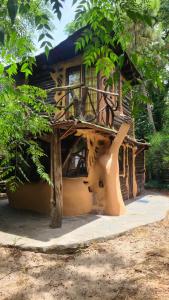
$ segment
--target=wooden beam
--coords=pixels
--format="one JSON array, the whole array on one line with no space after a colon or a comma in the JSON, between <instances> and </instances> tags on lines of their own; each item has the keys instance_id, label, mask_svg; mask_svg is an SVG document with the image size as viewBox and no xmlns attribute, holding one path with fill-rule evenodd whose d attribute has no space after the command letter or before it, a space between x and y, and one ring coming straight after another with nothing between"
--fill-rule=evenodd
<instances>
[{"instance_id":1,"label":"wooden beam","mask_svg":"<svg viewBox=\"0 0 169 300\"><path fill-rule=\"evenodd\" d=\"M91 87L85 86L84 83L82 83L80 84L70 85L66 86L62 86L56 87L49 89L45 90L48 92L55 90L56 91L67 91L76 89L81 88L85 89L87 88L89 90L104 94L114 96L119 96L119 94L117 93L115 93L103 90L98 89Z\"/></svg>"},{"instance_id":2,"label":"wooden beam","mask_svg":"<svg viewBox=\"0 0 169 300\"><path fill-rule=\"evenodd\" d=\"M54 133L52 137L51 146L51 179L53 186L52 184L51 191L51 220L50 227L55 228L60 228L62 224L62 218L63 202L62 181L62 173L61 152L61 143L60 138L59 129L54 132Z\"/></svg>"},{"instance_id":3,"label":"wooden beam","mask_svg":"<svg viewBox=\"0 0 169 300\"><path fill-rule=\"evenodd\" d=\"M74 127L74 125L73 125L65 131L60 137L60 140L62 140L68 137L68 136L73 134L76 130Z\"/></svg>"},{"instance_id":4,"label":"wooden beam","mask_svg":"<svg viewBox=\"0 0 169 300\"><path fill-rule=\"evenodd\" d=\"M94 91L100 93L113 96L119 96L119 94L117 93L115 93L107 91L94 88L92 87L88 87L87 85L88 90ZM85 86L81 88L83 88L83 89L87 87Z\"/></svg>"},{"instance_id":5,"label":"wooden beam","mask_svg":"<svg viewBox=\"0 0 169 300\"><path fill-rule=\"evenodd\" d=\"M81 112L81 116L84 117L85 116L86 108L86 104L88 92L88 88L86 86L83 90L81 102L80 108Z\"/></svg>"},{"instance_id":6,"label":"wooden beam","mask_svg":"<svg viewBox=\"0 0 169 300\"><path fill-rule=\"evenodd\" d=\"M75 89L80 88L85 85L83 84L85 83L80 83L82 84L78 84L65 86L53 87L55 88L48 89L45 91L49 92L54 90L55 91L67 91Z\"/></svg>"}]
</instances>

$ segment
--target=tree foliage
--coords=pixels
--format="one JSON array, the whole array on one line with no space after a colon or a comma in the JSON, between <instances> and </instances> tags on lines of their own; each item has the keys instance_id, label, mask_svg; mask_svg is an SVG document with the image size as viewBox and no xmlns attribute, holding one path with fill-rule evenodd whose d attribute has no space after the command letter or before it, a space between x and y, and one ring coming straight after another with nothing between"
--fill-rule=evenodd
<instances>
[{"instance_id":1,"label":"tree foliage","mask_svg":"<svg viewBox=\"0 0 169 300\"><path fill-rule=\"evenodd\" d=\"M45 1L37 0L12 0L2 0L0 6L0 133L1 137L0 142L0 179L6 179L9 187L14 191L18 184L28 179L26 170L30 168L28 161L32 161L36 167L36 171L40 175L41 179L50 182L49 176L45 171L42 160L45 154L36 139L43 134L51 132L50 120L53 108L45 103L46 96L46 92L38 88L28 84L28 78L32 73L32 69L35 63L35 58L33 57L34 47L31 32L33 29L38 31L41 47L45 47L45 51L47 56L52 45L50 41L52 39L51 30L51 24L48 16L47 5L51 7L59 19L61 15L62 1L54 0ZM16 86L15 79L19 71L24 79L21 86Z\"/></svg>"},{"instance_id":2,"label":"tree foliage","mask_svg":"<svg viewBox=\"0 0 169 300\"><path fill-rule=\"evenodd\" d=\"M84 49L84 61L87 66L96 65L97 72L101 71L108 78L114 68L119 69L123 66L124 59L123 54L119 56L113 51L119 43L123 50L127 52L140 73L142 78L142 83L147 91L146 95L142 93L142 87L136 89L136 95L135 104L138 104L137 93L141 94L141 102L148 102L152 101L151 94L149 94L149 85L162 90L165 78L168 76L165 67L168 61L168 44L163 37L167 35L166 22L164 24L166 1L162 1L161 6L158 0L137 1L133 0L116 0L112 1L108 0L89 0L80 2L77 8L74 22L68 26L67 30L71 32L76 29L86 25L88 26L76 44L76 50Z\"/></svg>"}]
</instances>

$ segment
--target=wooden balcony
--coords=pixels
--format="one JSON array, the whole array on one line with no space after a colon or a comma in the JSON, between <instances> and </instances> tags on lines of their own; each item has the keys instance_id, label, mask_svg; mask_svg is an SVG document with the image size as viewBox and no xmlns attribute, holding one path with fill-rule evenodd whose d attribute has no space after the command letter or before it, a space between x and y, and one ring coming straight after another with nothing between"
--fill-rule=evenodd
<instances>
[{"instance_id":1,"label":"wooden balcony","mask_svg":"<svg viewBox=\"0 0 169 300\"><path fill-rule=\"evenodd\" d=\"M80 85L63 86L50 89L48 92L55 91L60 94L59 99L55 102L56 112L54 118L54 123L69 120L80 120L101 125L107 127L112 128L114 120L115 112L121 111L122 107L121 100L119 94L104 90L100 90L92 87L86 86L83 84L78 84ZM78 92L81 96L77 96Z\"/></svg>"}]
</instances>

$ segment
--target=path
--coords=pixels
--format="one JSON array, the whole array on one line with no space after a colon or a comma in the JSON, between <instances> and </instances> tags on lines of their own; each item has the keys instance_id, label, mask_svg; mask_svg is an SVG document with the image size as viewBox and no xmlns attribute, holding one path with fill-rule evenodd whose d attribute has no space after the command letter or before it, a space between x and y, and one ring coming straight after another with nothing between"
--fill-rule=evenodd
<instances>
[{"instance_id":1,"label":"path","mask_svg":"<svg viewBox=\"0 0 169 300\"><path fill-rule=\"evenodd\" d=\"M91 242L98 240L106 240L136 227L159 221L165 217L167 211L169 211L169 197L158 193L149 193L136 199L136 201L129 201L127 204L127 214L123 216L117 217L94 215L90 215L71 218L64 218L62 229L53 229L49 228L49 218L34 213L15 210L9 207L6 200L0 200L0 245L16 246L25 249L38 250L43 252L68 248L72 248L87 245Z\"/></svg>"}]
</instances>

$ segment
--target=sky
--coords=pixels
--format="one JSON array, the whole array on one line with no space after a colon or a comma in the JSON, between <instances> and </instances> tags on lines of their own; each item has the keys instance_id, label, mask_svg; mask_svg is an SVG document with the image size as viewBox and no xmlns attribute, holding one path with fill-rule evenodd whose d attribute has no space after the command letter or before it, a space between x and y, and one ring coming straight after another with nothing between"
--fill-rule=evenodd
<instances>
[{"instance_id":1,"label":"sky","mask_svg":"<svg viewBox=\"0 0 169 300\"><path fill-rule=\"evenodd\" d=\"M54 39L52 42L53 47L55 47L57 45L67 37L66 33L64 31L66 25L72 21L73 21L75 14L76 5L75 4L72 8L72 4L73 0L65 0L64 4L63 2L62 17L60 21L58 20L56 15L53 15L53 17L52 24L53 24L55 28L52 32L52 35ZM42 53L44 50L41 48L40 50L40 44L36 53L37 54Z\"/></svg>"},{"instance_id":2,"label":"sky","mask_svg":"<svg viewBox=\"0 0 169 300\"><path fill-rule=\"evenodd\" d=\"M74 18L76 6L74 5L72 8L72 0L66 0L63 6L62 15L62 17L60 21L58 20L55 21L55 24L56 28L54 32L54 36L56 44L60 43L62 41L67 37L65 33L64 34L64 29L67 24L71 22Z\"/></svg>"}]
</instances>

